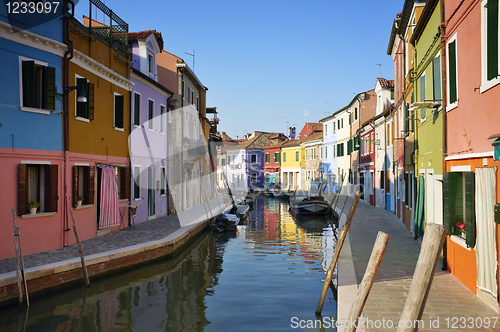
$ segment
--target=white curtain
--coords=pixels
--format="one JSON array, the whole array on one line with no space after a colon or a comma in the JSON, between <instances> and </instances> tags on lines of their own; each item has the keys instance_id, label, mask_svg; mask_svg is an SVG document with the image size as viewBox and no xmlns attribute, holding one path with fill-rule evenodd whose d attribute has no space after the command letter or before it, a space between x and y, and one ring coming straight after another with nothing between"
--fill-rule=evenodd
<instances>
[{"instance_id":1,"label":"white curtain","mask_svg":"<svg viewBox=\"0 0 500 332\"><path fill-rule=\"evenodd\" d=\"M476 215L476 233L477 239L475 248L477 261L477 287L490 293L496 298L497 296L497 284L496 277L497 259L495 239L494 207L495 199L495 176L496 168L475 168L475 187L476 193L475 197Z\"/></svg>"}]
</instances>

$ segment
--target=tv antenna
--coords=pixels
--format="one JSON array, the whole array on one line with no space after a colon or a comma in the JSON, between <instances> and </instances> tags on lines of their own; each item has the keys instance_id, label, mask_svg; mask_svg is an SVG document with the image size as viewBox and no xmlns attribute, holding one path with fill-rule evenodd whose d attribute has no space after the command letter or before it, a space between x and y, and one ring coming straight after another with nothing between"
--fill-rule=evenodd
<instances>
[{"instance_id":1,"label":"tv antenna","mask_svg":"<svg viewBox=\"0 0 500 332\"><path fill-rule=\"evenodd\" d=\"M193 57L193 71L194 73L195 61L195 51L193 51L193 54L186 52L184 53L186 54Z\"/></svg>"}]
</instances>

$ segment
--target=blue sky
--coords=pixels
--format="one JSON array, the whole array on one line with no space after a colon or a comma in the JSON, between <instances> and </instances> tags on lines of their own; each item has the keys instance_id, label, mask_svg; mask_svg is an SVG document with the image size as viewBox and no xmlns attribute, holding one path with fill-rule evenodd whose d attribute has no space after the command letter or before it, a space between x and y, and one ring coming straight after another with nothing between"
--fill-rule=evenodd
<instances>
[{"instance_id":1,"label":"blue sky","mask_svg":"<svg viewBox=\"0 0 500 332\"><path fill-rule=\"evenodd\" d=\"M404 0L373 1L369 0L358 1L320 0L298 1L292 0L230 0L201 1L197 0L180 0L176 1L154 0L133 1L127 0L101 0L129 25L129 31L154 30L161 31L165 50L183 58L191 68L193 58L184 52L196 54L194 70L199 79L208 89L206 106L216 106L221 120L219 129L234 138L256 130L265 131L285 132L287 126L296 126L298 133L306 122L315 122L347 105L357 93L374 88L376 77L394 79L393 60L386 54L393 21L403 7ZM83 0L76 6L78 18L88 14L88 1Z\"/></svg>"}]
</instances>

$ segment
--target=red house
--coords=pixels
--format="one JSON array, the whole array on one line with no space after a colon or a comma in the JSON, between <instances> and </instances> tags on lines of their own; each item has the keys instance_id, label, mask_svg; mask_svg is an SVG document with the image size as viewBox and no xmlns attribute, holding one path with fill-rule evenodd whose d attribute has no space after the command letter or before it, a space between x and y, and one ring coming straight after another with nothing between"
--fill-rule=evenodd
<instances>
[{"instance_id":1,"label":"red house","mask_svg":"<svg viewBox=\"0 0 500 332\"><path fill-rule=\"evenodd\" d=\"M268 146L264 150L264 188L275 188L280 185L280 149L282 145L288 141L288 140Z\"/></svg>"}]
</instances>

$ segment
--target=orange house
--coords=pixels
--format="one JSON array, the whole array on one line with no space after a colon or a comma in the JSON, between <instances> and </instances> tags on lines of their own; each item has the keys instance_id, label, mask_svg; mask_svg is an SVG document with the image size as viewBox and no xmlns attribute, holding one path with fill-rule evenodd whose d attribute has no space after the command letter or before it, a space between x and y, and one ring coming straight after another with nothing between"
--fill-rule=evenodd
<instances>
[{"instance_id":1,"label":"orange house","mask_svg":"<svg viewBox=\"0 0 500 332\"><path fill-rule=\"evenodd\" d=\"M500 192L499 157L495 153L494 141L500 139L500 110L498 106L500 101L499 43L498 39L499 21L498 0L486 0L480 1L466 0L460 3L450 0L444 0L445 11L444 24L446 28L442 37L444 90L443 97L446 106L445 129L445 172L443 178L443 200L444 222L448 229L448 235L445 252L448 270L473 292L488 304L498 310L499 296L499 272L497 267L500 254L500 243L499 216L494 214L495 205L499 203Z\"/></svg>"}]
</instances>

